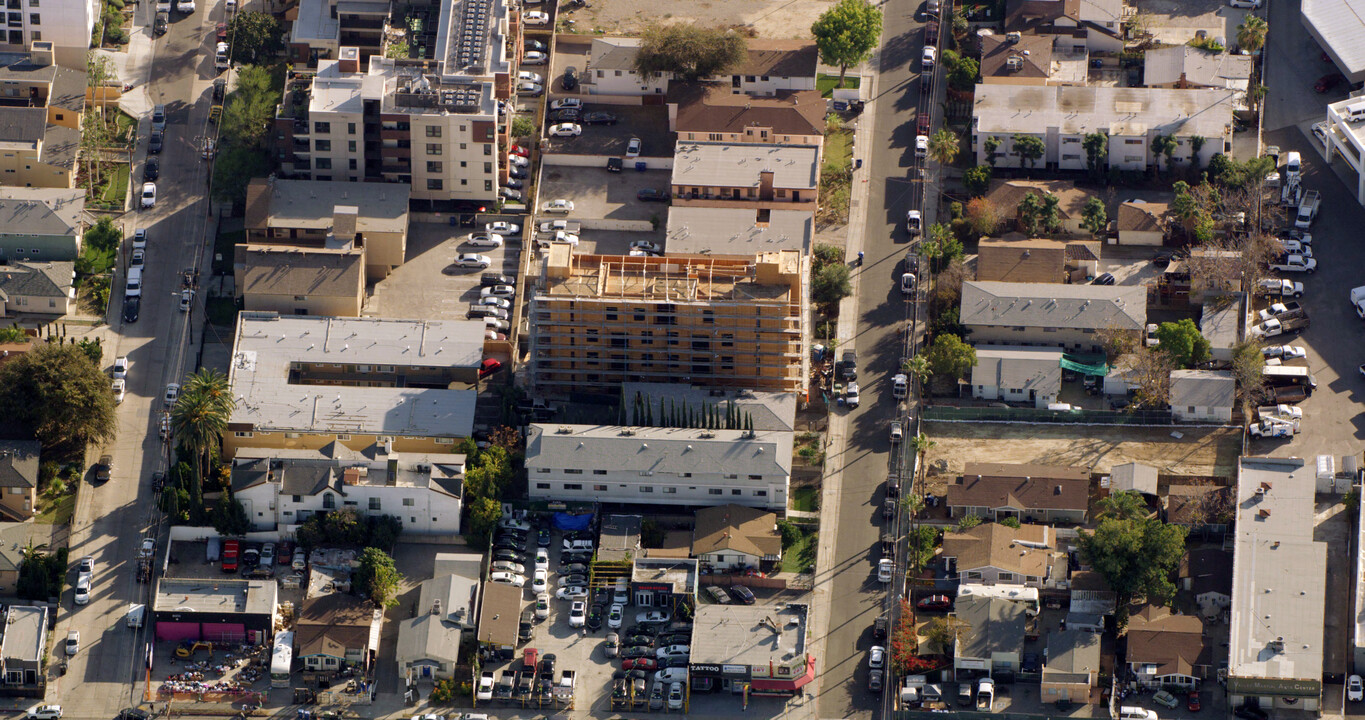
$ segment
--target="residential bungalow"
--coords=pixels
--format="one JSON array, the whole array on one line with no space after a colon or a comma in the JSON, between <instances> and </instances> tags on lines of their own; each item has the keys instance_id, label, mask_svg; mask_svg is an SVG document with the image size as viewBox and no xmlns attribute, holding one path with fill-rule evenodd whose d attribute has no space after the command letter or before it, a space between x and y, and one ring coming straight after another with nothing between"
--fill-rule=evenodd
<instances>
[{"instance_id":1,"label":"residential bungalow","mask_svg":"<svg viewBox=\"0 0 1365 720\"><path fill-rule=\"evenodd\" d=\"M39 474L41 444L37 441L13 440L0 440L0 494L0 519L11 521L23 521L33 518Z\"/></svg>"},{"instance_id":2,"label":"residential bungalow","mask_svg":"<svg viewBox=\"0 0 1365 720\"><path fill-rule=\"evenodd\" d=\"M724 571L736 568L758 569L763 562L776 563L782 560L782 538L776 527L778 517L773 513L733 504L701 509L696 512L692 548L692 556L715 571Z\"/></svg>"},{"instance_id":3,"label":"residential bungalow","mask_svg":"<svg viewBox=\"0 0 1365 720\"><path fill-rule=\"evenodd\" d=\"M1203 547L1188 551L1182 558L1179 571L1180 587L1193 595L1202 610L1206 612L1228 608L1231 604L1233 558L1229 552L1219 547Z\"/></svg>"},{"instance_id":4,"label":"residential bungalow","mask_svg":"<svg viewBox=\"0 0 1365 720\"><path fill-rule=\"evenodd\" d=\"M1018 529L992 522L982 524L963 532L948 531L944 534L941 554L961 582L988 585L1021 585L1029 587L1053 589L1066 584L1068 561L1066 552L1059 550L1054 528L1042 525L1023 525Z\"/></svg>"},{"instance_id":5,"label":"residential bungalow","mask_svg":"<svg viewBox=\"0 0 1365 720\"><path fill-rule=\"evenodd\" d=\"M1160 246L1164 244L1169 209L1169 205L1165 203L1148 202L1143 200L1128 200L1119 205L1116 221L1117 245Z\"/></svg>"},{"instance_id":6,"label":"residential bungalow","mask_svg":"<svg viewBox=\"0 0 1365 720\"><path fill-rule=\"evenodd\" d=\"M1235 348L1241 343L1244 337L1244 323L1248 314L1244 311L1245 295L1221 299L1210 299L1203 303L1199 326L1201 333L1210 343L1210 354L1213 360L1225 363L1232 363Z\"/></svg>"},{"instance_id":7,"label":"residential bungalow","mask_svg":"<svg viewBox=\"0 0 1365 720\"><path fill-rule=\"evenodd\" d=\"M999 238L984 238L979 242L976 281L991 281L1049 283L1082 282L1097 275L1100 246L1098 242L1084 241L1069 241L1041 238L1027 238L1019 233L1009 233Z\"/></svg>"},{"instance_id":8,"label":"residential bungalow","mask_svg":"<svg viewBox=\"0 0 1365 720\"><path fill-rule=\"evenodd\" d=\"M7 597L16 597L19 568L23 561L25 547L31 542L36 545L45 544L50 536L49 525L36 525L32 522L0 522L0 593Z\"/></svg>"},{"instance_id":9,"label":"residential bungalow","mask_svg":"<svg viewBox=\"0 0 1365 720\"><path fill-rule=\"evenodd\" d=\"M0 186L0 258L9 261L74 261L80 252L85 222L83 218L85 202L85 191L81 189Z\"/></svg>"},{"instance_id":10,"label":"residential bungalow","mask_svg":"<svg viewBox=\"0 0 1365 720\"><path fill-rule=\"evenodd\" d=\"M5 609L3 639L0 639L0 675L7 694L42 697L41 689L46 685L46 659L45 644L48 633L48 608L41 606L11 605ZM24 688L39 689L36 695L24 692Z\"/></svg>"},{"instance_id":11,"label":"residential bungalow","mask_svg":"<svg viewBox=\"0 0 1365 720\"><path fill-rule=\"evenodd\" d=\"M419 587L418 616L400 622L396 655L400 677L425 680L451 678L458 663L462 632L473 632L476 627L474 610L479 588L479 555L467 554L473 561L470 568L473 572L467 576L445 574L422 582Z\"/></svg>"},{"instance_id":12,"label":"residential bungalow","mask_svg":"<svg viewBox=\"0 0 1365 720\"><path fill-rule=\"evenodd\" d=\"M1074 628L1051 633L1048 637L1040 689L1042 703L1067 702L1081 704L1099 704L1101 692L1096 691L1101 659L1101 634Z\"/></svg>"},{"instance_id":13,"label":"residential bungalow","mask_svg":"<svg viewBox=\"0 0 1365 720\"><path fill-rule=\"evenodd\" d=\"M466 456L455 454L388 453L383 445L375 445L358 453L334 441L318 450L296 449L240 448L231 464L233 497L242 504L256 532L301 524L314 514L349 508L365 515L396 515L403 523L404 532L416 534L459 534Z\"/></svg>"},{"instance_id":14,"label":"residential bungalow","mask_svg":"<svg viewBox=\"0 0 1365 720\"><path fill-rule=\"evenodd\" d=\"M1151 150L1151 142L1158 135L1174 137L1178 144L1171 161L1188 165L1192 151L1191 137L1206 139L1197 154L1199 166L1206 166L1213 155L1224 152L1232 137L1232 114L1238 103L1239 93L1224 89L1195 89L1183 90L1105 86L1084 87L981 84L975 89L972 134L977 163L988 164L986 140L994 137L999 143L994 164L998 167L1030 167L1013 148L1013 137L1024 134L1042 140L1046 151L1031 166L1061 170L1087 170L1087 154L1082 145L1086 135L1099 132L1109 136L1105 168L1143 172L1160 161L1163 168L1168 161Z\"/></svg>"},{"instance_id":15,"label":"residential bungalow","mask_svg":"<svg viewBox=\"0 0 1365 720\"><path fill-rule=\"evenodd\" d=\"M711 76L705 81L721 83L734 93L769 97L781 91L815 90L818 53L814 43L794 40L749 40L745 61L724 75ZM582 78L582 85L588 94L637 96L665 94L674 78L673 73L662 73L650 79L635 73L635 61L641 42L640 38L620 37L594 38Z\"/></svg>"},{"instance_id":16,"label":"residential bungalow","mask_svg":"<svg viewBox=\"0 0 1365 720\"><path fill-rule=\"evenodd\" d=\"M1208 483L1197 484L1169 485L1165 499L1165 522L1186 527L1192 535L1221 535L1226 533L1233 518L1235 490L1232 486L1221 486Z\"/></svg>"},{"instance_id":17,"label":"residential bungalow","mask_svg":"<svg viewBox=\"0 0 1365 720\"><path fill-rule=\"evenodd\" d=\"M1169 608L1147 605L1130 616L1127 632L1128 644L1127 660L1129 668L1140 685L1158 688L1176 686L1192 689L1209 676L1212 659L1212 642L1204 633L1203 623L1198 616L1172 614Z\"/></svg>"},{"instance_id":18,"label":"residential bungalow","mask_svg":"<svg viewBox=\"0 0 1365 720\"><path fill-rule=\"evenodd\" d=\"M962 476L948 486L946 503L952 517L959 518L968 515L976 515L985 519L998 521L1008 517L1018 517L1022 522L1065 523L1085 523L1088 513L1090 470L1084 467L985 463L966 463Z\"/></svg>"},{"instance_id":19,"label":"residential bungalow","mask_svg":"<svg viewBox=\"0 0 1365 720\"><path fill-rule=\"evenodd\" d=\"M1078 51L1070 50L1072 38L1065 35L1030 33L1010 33L1002 35L980 35L981 51L980 71L982 83L1030 85L1085 85L1088 73L1087 53L1083 44Z\"/></svg>"},{"instance_id":20,"label":"residential bungalow","mask_svg":"<svg viewBox=\"0 0 1365 720\"><path fill-rule=\"evenodd\" d=\"M1205 88L1234 90L1244 94L1249 89L1253 56L1226 52L1214 53L1188 44L1147 49L1144 54L1144 82L1147 87L1160 88Z\"/></svg>"},{"instance_id":21,"label":"residential bungalow","mask_svg":"<svg viewBox=\"0 0 1365 720\"><path fill-rule=\"evenodd\" d=\"M729 143L761 143L821 146L824 137L826 103L817 90L781 90L768 97L756 97L745 94L735 94L728 85L717 83L676 83L671 84L666 97L670 126L679 141L707 141Z\"/></svg>"},{"instance_id":22,"label":"residential bungalow","mask_svg":"<svg viewBox=\"0 0 1365 720\"><path fill-rule=\"evenodd\" d=\"M1085 204L1095 195L1078 187L1070 181L1058 180L1041 180L1012 179L993 181L986 198L997 210L1002 218L1013 220L1018 217L1018 206L1029 193L1041 200L1044 195L1052 195L1058 198L1058 216L1061 222L1060 234L1079 235L1089 238L1092 234L1083 226ZM1003 154L1011 151L1006 142L996 151ZM1046 282L1058 282L1053 279Z\"/></svg>"},{"instance_id":23,"label":"residential bungalow","mask_svg":"<svg viewBox=\"0 0 1365 720\"><path fill-rule=\"evenodd\" d=\"M300 609L295 629L295 655L301 660L305 670L317 672L334 672L345 666L359 666L368 668L374 654L378 649L379 634L383 619L382 611L374 607L368 600L337 589L325 589L333 583L325 574L314 567L310 572L310 587Z\"/></svg>"},{"instance_id":24,"label":"residential bungalow","mask_svg":"<svg viewBox=\"0 0 1365 720\"><path fill-rule=\"evenodd\" d=\"M955 615L968 626L957 642L954 654L954 670L958 677L988 676L1001 671L1017 672L1023 651L1027 623L1026 610L1023 604L1000 598L973 595L959 596L955 604Z\"/></svg>"},{"instance_id":25,"label":"residential bungalow","mask_svg":"<svg viewBox=\"0 0 1365 720\"><path fill-rule=\"evenodd\" d=\"M1175 370L1170 373L1170 404L1174 418L1179 421L1229 423L1236 398L1236 383L1231 371L1189 370Z\"/></svg>"},{"instance_id":26,"label":"residential bungalow","mask_svg":"<svg viewBox=\"0 0 1365 720\"><path fill-rule=\"evenodd\" d=\"M19 262L0 267L0 317L9 318L28 315L45 316L62 316L70 313L75 305L74 262L56 261L39 263Z\"/></svg>"},{"instance_id":27,"label":"residential bungalow","mask_svg":"<svg viewBox=\"0 0 1365 720\"><path fill-rule=\"evenodd\" d=\"M703 207L739 207L814 211L818 193L821 147L748 143L724 143L679 141L676 146L671 183L674 206L693 205Z\"/></svg>"},{"instance_id":28,"label":"residential bungalow","mask_svg":"<svg viewBox=\"0 0 1365 720\"><path fill-rule=\"evenodd\" d=\"M1124 48L1123 21L1124 3L1119 0L1009 0L1006 4L1005 30L1010 31L1030 31L1073 35L1092 52L1119 52Z\"/></svg>"},{"instance_id":29,"label":"residential bungalow","mask_svg":"<svg viewBox=\"0 0 1365 720\"><path fill-rule=\"evenodd\" d=\"M480 601L477 633L476 637L481 648L502 658L511 659L517 648L520 616L523 592L521 588L501 583L483 582Z\"/></svg>"},{"instance_id":30,"label":"residential bungalow","mask_svg":"<svg viewBox=\"0 0 1365 720\"><path fill-rule=\"evenodd\" d=\"M960 322L967 327L973 344L1018 345L1059 347L1069 351L1101 352L1104 346L1099 331L1125 332L1138 337L1146 328L1146 288L1139 285L1086 285L966 281L962 283Z\"/></svg>"},{"instance_id":31,"label":"residential bungalow","mask_svg":"<svg viewBox=\"0 0 1365 720\"><path fill-rule=\"evenodd\" d=\"M1064 353L1060 349L1013 346L981 345L976 348L977 363L972 370L971 380L973 397L977 399L1029 403L1040 409L1045 409L1058 398L1061 386L1061 361Z\"/></svg>"}]
</instances>

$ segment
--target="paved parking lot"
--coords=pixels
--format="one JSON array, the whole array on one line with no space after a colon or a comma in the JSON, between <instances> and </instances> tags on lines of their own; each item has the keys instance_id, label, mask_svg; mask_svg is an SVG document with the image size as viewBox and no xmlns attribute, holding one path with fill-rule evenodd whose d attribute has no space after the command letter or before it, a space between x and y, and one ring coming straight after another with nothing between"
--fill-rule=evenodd
<instances>
[{"instance_id":1,"label":"paved parking lot","mask_svg":"<svg viewBox=\"0 0 1365 720\"><path fill-rule=\"evenodd\" d=\"M373 288L363 310L363 315L393 318L424 318L450 320L464 320L471 301L479 297L480 277L483 272L499 272L516 275L517 261L522 244L519 238L506 238L503 248L470 248L463 243L471 232L482 232L484 224L500 218L521 226L524 218L517 216L480 216L477 227L454 227L444 224L414 222L410 225L406 262ZM453 262L459 254L473 252L487 256L493 261L488 270L456 267Z\"/></svg>"},{"instance_id":2,"label":"paved parking lot","mask_svg":"<svg viewBox=\"0 0 1365 720\"><path fill-rule=\"evenodd\" d=\"M593 104L587 96L583 110L587 112L607 112L617 117L616 125L582 125L582 136L566 138L548 138L542 142L545 152L561 152L580 155L625 156L627 143L633 137L642 139L641 161L649 162L650 158L673 157L677 134L670 131L666 108L661 106L628 106ZM629 167L636 161L628 157L625 162Z\"/></svg>"},{"instance_id":3,"label":"paved parking lot","mask_svg":"<svg viewBox=\"0 0 1365 720\"><path fill-rule=\"evenodd\" d=\"M540 199L542 203L561 198L572 200L575 205L575 210L566 217L570 220L587 218L617 220L648 221L657 217L660 229L666 224L667 204L642 201L637 200L637 192L645 187L667 191L671 175L668 171L650 171L640 172L629 170L613 174L604 168L586 168L548 165L543 167L540 184ZM558 218L562 216L542 215L537 222Z\"/></svg>"},{"instance_id":4,"label":"paved parking lot","mask_svg":"<svg viewBox=\"0 0 1365 720\"><path fill-rule=\"evenodd\" d=\"M1228 7L1225 0L1135 0L1132 4L1148 18L1148 29L1162 44L1183 44L1194 38L1199 30L1205 30L1210 38L1223 37L1230 43L1235 43L1237 26L1242 22L1249 10Z\"/></svg>"}]
</instances>

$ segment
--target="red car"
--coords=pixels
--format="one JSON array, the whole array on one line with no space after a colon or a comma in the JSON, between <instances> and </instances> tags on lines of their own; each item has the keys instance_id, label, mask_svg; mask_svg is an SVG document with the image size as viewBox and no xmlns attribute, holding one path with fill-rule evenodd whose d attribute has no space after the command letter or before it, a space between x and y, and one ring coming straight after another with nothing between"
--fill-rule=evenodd
<instances>
[{"instance_id":1,"label":"red car","mask_svg":"<svg viewBox=\"0 0 1365 720\"><path fill-rule=\"evenodd\" d=\"M931 128L931 121L930 116L927 111L918 113L918 133L922 135L928 135Z\"/></svg>"},{"instance_id":2,"label":"red car","mask_svg":"<svg viewBox=\"0 0 1365 720\"><path fill-rule=\"evenodd\" d=\"M216 32L218 41L226 41L228 33L228 28L226 23L218 22Z\"/></svg>"},{"instance_id":3,"label":"red car","mask_svg":"<svg viewBox=\"0 0 1365 720\"><path fill-rule=\"evenodd\" d=\"M228 540L224 542L222 554L221 569L224 572L235 573L238 569L239 547L240 549L239 541L235 540Z\"/></svg>"},{"instance_id":4,"label":"red car","mask_svg":"<svg viewBox=\"0 0 1365 720\"><path fill-rule=\"evenodd\" d=\"M1187 710L1191 712L1199 712L1201 708L1199 692L1194 690L1188 692L1187 701Z\"/></svg>"},{"instance_id":5,"label":"red car","mask_svg":"<svg viewBox=\"0 0 1365 720\"><path fill-rule=\"evenodd\" d=\"M632 658L623 660L622 665L622 670L629 670L636 669L650 671L658 670L658 661L654 658L642 657L640 658Z\"/></svg>"},{"instance_id":6,"label":"red car","mask_svg":"<svg viewBox=\"0 0 1365 720\"><path fill-rule=\"evenodd\" d=\"M1314 88L1317 93L1325 93L1332 90L1346 80L1340 73L1331 73L1320 78L1316 83Z\"/></svg>"},{"instance_id":7,"label":"red car","mask_svg":"<svg viewBox=\"0 0 1365 720\"><path fill-rule=\"evenodd\" d=\"M952 609L953 603L951 599L944 595L933 595L922 599L915 605L919 610L933 611L946 611Z\"/></svg>"},{"instance_id":8,"label":"red car","mask_svg":"<svg viewBox=\"0 0 1365 720\"><path fill-rule=\"evenodd\" d=\"M489 376L499 371L503 367L500 360L489 358L482 361L479 371L479 377L482 378Z\"/></svg>"},{"instance_id":9,"label":"red car","mask_svg":"<svg viewBox=\"0 0 1365 720\"><path fill-rule=\"evenodd\" d=\"M529 157L529 151L527 148L517 145L513 145L510 150L511 153L522 157Z\"/></svg>"}]
</instances>

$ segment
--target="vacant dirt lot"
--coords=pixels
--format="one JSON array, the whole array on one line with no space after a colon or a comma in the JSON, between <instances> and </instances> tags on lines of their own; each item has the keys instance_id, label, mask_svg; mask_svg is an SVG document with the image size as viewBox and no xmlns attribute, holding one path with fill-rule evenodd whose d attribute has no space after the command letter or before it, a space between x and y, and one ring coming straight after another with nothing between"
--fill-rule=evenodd
<instances>
[{"instance_id":1,"label":"vacant dirt lot","mask_svg":"<svg viewBox=\"0 0 1365 720\"><path fill-rule=\"evenodd\" d=\"M694 22L707 26L742 26L752 29L759 37L769 39L810 38L809 29L820 14L834 3L830 0L675 0L662 6L628 0L590 0L590 7L565 10L572 6L565 5L561 11L566 19L573 19L572 33L634 34L653 22L676 23Z\"/></svg>"},{"instance_id":2,"label":"vacant dirt lot","mask_svg":"<svg viewBox=\"0 0 1365 720\"><path fill-rule=\"evenodd\" d=\"M936 443L927 453L930 493L935 485L961 473L965 462L1025 463L1087 466L1098 472L1108 472L1113 466L1131 462L1139 462L1155 466L1162 474L1232 476L1240 448L1240 437L1237 429L1182 429L1179 440L1171 436L1171 428L1065 426L972 423L926 423L924 433ZM940 460L947 463L946 471L934 472Z\"/></svg>"}]
</instances>

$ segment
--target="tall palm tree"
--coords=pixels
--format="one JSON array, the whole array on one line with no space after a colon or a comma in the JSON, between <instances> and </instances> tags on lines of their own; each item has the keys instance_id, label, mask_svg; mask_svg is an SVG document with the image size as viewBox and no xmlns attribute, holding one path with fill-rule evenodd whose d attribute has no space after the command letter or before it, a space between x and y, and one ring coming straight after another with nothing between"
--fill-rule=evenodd
<instances>
[{"instance_id":1,"label":"tall palm tree","mask_svg":"<svg viewBox=\"0 0 1365 720\"><path fill-rule=\"evenodd\" d=\"M31 538L26 545L21 550L21 557L23 562L31 562L44 558L46 554L47 544L35 544Z\"/></svg>"},{"instance_id":2,"label":"tall palm tree","mask_svg":"<svg viewBox=\"0 0 1365 720\"><path fill-rule=\"evenodd\" d=\"M1268 26L1265 20L1257 16L1248 14L1245 19L1237 28L1237 44L1246 52L1254 54L1264 47Z\"/></svg>"},{"instance_id":3,"label":"tall palm tree","mask_svg":"<svg viewBox=\"0 0 1365 720\"><path fill-rule=\"evenodd\" d=\"M960 150L958 136L947 128L938 130L929 140L929 156L941 166L951 164L956 158Z\"/></svg>"},{"instance_id":4,"label":"tall palm tree","mask_svg":"<svg viewBox=\"0 0 1365 720\"><path fill-rule=\"evenodd\" d=\"M229 416L235 408L236 402L233 397L230 384L226 375L213 369L202 368L187 379L182 390L182 394L189 395L202 395L209 399L212 403L221 409L225 416Z\"/></svg>"},{"instance_id":5,"label":"tall palm tree","mask_svg":"<svg viewBox=\"0 0 1365 720\"><path fill-rule=\"evenodd\" d=\"M229 414L221 404L220 399L202 392L181 394L171 411L171 427L174 437L197 457L195 469L196 496L202 497L202 480L211 451L219 441L228 424Z\"/></svg>"}]
</instances>

